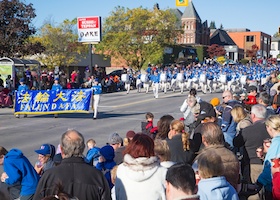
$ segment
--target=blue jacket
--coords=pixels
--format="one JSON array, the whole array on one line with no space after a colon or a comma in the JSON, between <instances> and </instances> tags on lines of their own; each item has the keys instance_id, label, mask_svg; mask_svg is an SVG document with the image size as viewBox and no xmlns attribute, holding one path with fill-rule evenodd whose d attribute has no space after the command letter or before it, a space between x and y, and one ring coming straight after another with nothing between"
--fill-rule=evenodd
<instances>
[{"instance_id":1,"label":"blue jacket","mask_svg":"<svg viewBox=\"0 0 280 200\"><path fill-rule=\"evenodd\" d=\"M59 91L62 90L62 86L59 84L53 84L51 90Z\"/></svg>"},{"instance_id":2,"label":"blue jacket","mask_svg":"<svg viewBox=\"0 0 280 200\"><path fill-rule=\"evenodd\" d=\"M28 86L24 84L25 85L19 85L18 90L19 91L27 91L28 90Z\"/></svg>"},{"instance_id":3,"label":"blue jacket","mask_svg":"<svg viewBox=\"0 0 280 200\"><path fill-rule=\"evenodd\" d=\"M102 88L100 84L92 86L93 94L96 95L97 95L102 93Z\"/></svg>"},{"instance_id":4,"label":"blue jacket","mask_svg":"<svg viewBox=\"0 0 280 200\"><path fill-rule=\"evenodd\" d=\"M225 177L221 176L222 177L217 177L205 179L201 179L198 184L198 193L196 193L200 196L200 200L239 200L238 194L237 193L235 189L226 181Z\"/></svg>"},{"instance_id":5,"label":"blue jacket","mask_svg":"<svg viewBox=\"0 0 280 200\"><path fill-rule=\"evenodd\" d=\"M160 74L156 75L152 75L151 78L152 82L155 83L159 83L160 81Z\"/></svg>"},{"instance_id":6,"label":"blue jacket","mask_svg":"<svg viewBox=\"0 0 280 200\"><path fill-rule=\"evenodd\" d=\"M29 161L23 154L20 150L16 149L11 149L6 155L4 159L4 171L7 173L8 177L5 181L8 185L12 185L18 181L22 182L21 183L21 190L20 194L24 196L34 194L39 180L39 176Z\"/></svg>"},{"instance_id":7,"label":"blue jacket","mask_svg":"<svg viewBox=\"0 0 280 200\"><path fill-rule=\"evenodd\" d=\"M86 155L85 161L90 164L93 165L98 162L98 158L100 154L99 155L100 148L96 147L92 147L94 148L89 149Z\"/></svg>"},{"instance_id":8,"label":"blue jacket","mask_svg":"<svg viewBox=\"0 0 280 200\"><path fill-rule=\"evenodd\" d=\"M231 112L232 108L236 105L240 103L239 102L235 100L229 100L231 101L227 102L227 106L224 109L222 116L222 123L221 128L224 134L225 140L232 148L233 146L233 138L235 137L236 133L236 129L237 123L234 122L232 117Z\"/></svg>"},{"instance_id":9,"label":"blue jacket","mask_svg":"<svg viewBox=\"0 0 280 200\"><path fill-rule=\"evenodd\" d=\"M265 157L263 170L261 174L259 176L257 181L263 185L266 190L271 191L272 191L272 184L271 165L271 159L278 158L280 157L280 134L278 135L272 139L272 142Z\"/></svg>"}]
</instances>

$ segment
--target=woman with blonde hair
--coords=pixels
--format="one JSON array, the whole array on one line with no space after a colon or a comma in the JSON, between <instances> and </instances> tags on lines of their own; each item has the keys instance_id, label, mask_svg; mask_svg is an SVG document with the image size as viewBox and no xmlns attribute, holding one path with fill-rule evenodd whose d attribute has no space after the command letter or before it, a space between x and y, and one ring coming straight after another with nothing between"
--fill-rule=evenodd
<instances>
[{"instance_id":1,"label":"woman with blonde hair","mask_svg":"<svg viewBox=\"0 0 280 200\"><path fill-rule=\"evenodd\" d=\"M170 130L168 136L166 140L171 153L171 158L170 160L177 163L181 162L191 164L193 160L194 156L194 154L191 150L190 152L189 134L185 132L185 126L183 121L179 120L173 120L170 125Z\"/></svg>"},{"instance_id":2,"label":"woman with blonde hair","mask_svg":"<svg viewBox=\"0 0 280 200\"><path fill-rule=\"evenodd\" d=\"M154 147L155 155L160 159L160 163L162 167L168 168L175 164L174 162L170 161L171 157L170 149L169 148L166 140L156 139L154 141Z\"/></svg>"},{"instance_id":3,"label":"woman with blonde hair","mask_svg":"<svg viewBox=\"0 0 280 200\"><path fill-rule=\"evenodd\" d=\"M231 111L231 114L233 118L234 122L238 123L237 124L236 129L238 135L241 129L242 131L242 129L247 127L248 126L252 125L252 122L250 117L243 107L240 105L236 105L238 106L234 106Z\"/></svg>"},{"instance_id":4,"label":"woman with blonde hair","mask_svg":"<svg viewBox=\"0 0 280 200\"><path fill-rule=\"evenodd\" d=\"M262 173L259 176L257 180L257 184L260 185L264 186L265 190L266 199L270 197L271 199L272 197L272 183L271 168L273 165L273 159L278 158L280 157L280 116L278 115L270 115L265 122L267 131L271 137L272 139L271 144L268 150L264 160L263 169Z\"/></svg>"}]
</instances>

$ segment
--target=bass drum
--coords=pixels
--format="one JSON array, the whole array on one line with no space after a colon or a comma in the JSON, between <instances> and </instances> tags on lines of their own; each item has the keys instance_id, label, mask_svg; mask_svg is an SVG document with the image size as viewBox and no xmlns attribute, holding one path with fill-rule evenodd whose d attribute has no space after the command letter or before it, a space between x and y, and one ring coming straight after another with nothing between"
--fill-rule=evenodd
<instances>
[{"instance_id":1,"label":"bass drum","mask_svg":"<svg viewBox=\"0 0 280 200\"><path fill-rule=\"evenodd\" d=\"M129 75L127 74L122 74L121 77L121 81L127 83L129 80Z\"/></svg>"},{"instance_id":2,"label":"bass drum","mask_svg":"<svg viewBox=\"0 0 280 200\"><path fill-rule=\"evenodd\" d=\"M167 75L163 73L161 74L160 75L160 81L163 82L167 82Z\"/></svg>"},{"instance_id":3,"label":"bass drum","mask_svg":"<svg viewBox=\"0 0 280 200\"><path fill-rule=\"evenodd\" d=\"M205 83L206 83L206 74L201 74L199 80L200 82Z\"/></svg>"},{"instance_id":4,"label":"bass drum","mask_svg":"<svg viewBox=\"0 0 280 200\"><path fill-rule=\"evenodd\" d=\"M140 78L141 82L146 83L148 82L148 76L145 74L141 74Z\"/></svg>"},{"instance_id":5,"label":"bass drum","mask_svg":"<svg viewBox=\"0 0 280 200\"><path fill-rule=\"evenodd\" d=\"M227 78L225 74L224 76L223 73L220 78L221 83L225 83L224 84L227 82Z\"/></svg>"},{"instance_id":6,"label":"bass drum","mask_svg":"<svg viewBox=\"0 0 280 200\"><path fill-rule=\"evenodd\" d=\"M182 73L178 73L177 76L177 81L182 82L184 82L184 75Z\"/></svg>"}]
</instances>

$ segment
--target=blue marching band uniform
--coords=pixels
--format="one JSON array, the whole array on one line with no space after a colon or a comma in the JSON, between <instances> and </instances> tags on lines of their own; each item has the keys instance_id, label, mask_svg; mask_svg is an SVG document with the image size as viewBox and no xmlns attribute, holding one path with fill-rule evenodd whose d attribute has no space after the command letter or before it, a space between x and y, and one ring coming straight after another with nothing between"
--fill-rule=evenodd
<instances>
[{"instance_id":1,"label":"blue marching band uniform","mask_svg":"<svg viewBox=\"0 0 280 200\"><path fill-rule=\"evenodd\" d=\"M158 92L160 88L165 94L168 89L175 92L178 87L181 93L192 88L199 89L204 93L210 92L208 93L216 92L218 88L220 90L230 90L235 92L237 88L244 90L244 87L248 81L254 82L258 85L264 85L266 84L271 73L280 67L273 65L264 67L263 65L255 64L251 66L243 65L216 65L210 66L205 64L199 67L186 68L182 67L166 67L162 70L158 69L154 70L149 67L146 71L142 73L138 72L137 77L138 92L141 92L141 87L145 88L144 89L147 94L151 85L152 86L155 98L158 98Z\"/></svg>"}]
</instances>

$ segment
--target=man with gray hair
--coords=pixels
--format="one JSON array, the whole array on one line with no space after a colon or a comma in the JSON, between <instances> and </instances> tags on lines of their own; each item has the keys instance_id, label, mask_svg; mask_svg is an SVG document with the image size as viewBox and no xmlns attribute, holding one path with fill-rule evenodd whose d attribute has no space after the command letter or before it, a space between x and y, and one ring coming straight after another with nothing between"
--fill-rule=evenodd
<instances>
[{"instance_id":1,"label":"man with gray hair","mask_svg":"<svg viewBox=\"0 0 280 200\"><path fill-rule=\"evenodd\" d=\"M266 92L264 91L263 93L262 91L257 99L258 104L261 104L265 106L267 111L266 118L270 116L271 115L275 115L275 111L274 110L270 104L270 95Z\"/></svg>"},{"instance_id":2,"label":"man with gray hair","mask_svg":"<svg viewBox=\"0 0 280 200\"><path fill-rule=\"evenodd\" d=\"M267 111L265 106L260 104L257 104L252 106L251 113L251 117L253 124L247 127L240 131L240 133L234 138L233 142L234 146L239 147L245 146L244 147L244 160L248 160L250 162L243 165L249 165L249 169L250 171L251 172L246 175L243 174L244 178L250 183L252 182L254 183L256 182L259 175L262 171L263 167L262 162L258 156L257 157L256 151L259 147L263 145L264 140L270 137L267 131L265 123L266 115ZM250 199L254 199L258 199L258 197L254 198L251 198L254 196L251 196Z\"/></svg>"},{"instance_id":3,"label":"man with gray hair","mask_svg":"<svg viewBox=\"0 0 280 200\"><path fill-rule=\"evenodd\" d=\"M89 199L104 200L111 199L110 189L104 175L103 176L102 172L93 167L89 165L84 161L83 154L85 146L84 138L82 134L75 130L68 130L62 135L61 140L61 152L63 160L62 160L61 164L45 172L41 178L38 184L36 192L33 199L35 200L39 200L46 196L53 195L57 195L56 187L58 184L62 184L64 191L70 195L82 200L83 199Z\"/></svg>"}]
</instances>

